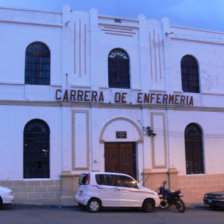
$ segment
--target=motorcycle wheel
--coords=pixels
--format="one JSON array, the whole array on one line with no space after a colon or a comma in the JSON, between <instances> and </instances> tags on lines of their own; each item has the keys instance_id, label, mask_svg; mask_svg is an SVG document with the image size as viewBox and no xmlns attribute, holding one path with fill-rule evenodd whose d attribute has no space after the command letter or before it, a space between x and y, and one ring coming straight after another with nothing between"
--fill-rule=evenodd
<instances>
[{"instance_id":1,"label":"motorcycle wheel","mask_svg":"<svg viewBox=\"0 0 224 224\"><path fill-rule=\"evenodd\" d=\"M178 212L182 213L185 212L185 206L184 202L180 199L178 199L175 203L176 209L177 207Z\"/></svg>"},{"instance_id":2,"label":"motorcycle wheel","mask_svg":"<svg viewBox=\"0 0 224 224\"><path fill-rule=\"evenodd\" d=\"M167 208L170 206L166 198L162 198L160 202L160 208L166 209Z\"/></svg>"}]
</instances>

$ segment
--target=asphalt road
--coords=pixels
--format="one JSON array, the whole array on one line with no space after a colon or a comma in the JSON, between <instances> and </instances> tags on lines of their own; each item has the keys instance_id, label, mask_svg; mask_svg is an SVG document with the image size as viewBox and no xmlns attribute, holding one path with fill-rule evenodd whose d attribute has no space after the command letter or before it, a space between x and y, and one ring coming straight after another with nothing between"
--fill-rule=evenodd
<instances>
[{"instance_id":1,"label":"asphalt road","mask_svg":"<svg viewBox=\"0 0 224 224\"><path fill-rule=\"evenodd\" d=\"M107 209L93 214L88 212L84 210L81 210L77 207L45 207L23 206L15 206L11 208L0 208L0 223L3 224L72 224L82 224L86 223L95 224L120 224L118 223L127 224L168 224L172 223L173 224L219 224L224 223L224 210L216 211L204 207L188 208L185 213L178 213L175 208L171 208L167 210L156 209L153 213L145 213L140 210L126 209L119 210L117 209Z\"/></svg>"}]
</instances>

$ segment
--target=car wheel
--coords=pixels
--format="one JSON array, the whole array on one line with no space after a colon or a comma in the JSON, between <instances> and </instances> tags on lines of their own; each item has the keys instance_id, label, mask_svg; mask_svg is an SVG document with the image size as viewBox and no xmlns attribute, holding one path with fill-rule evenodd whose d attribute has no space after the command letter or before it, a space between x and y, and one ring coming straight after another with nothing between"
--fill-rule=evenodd
<instances>
[{"instance_id":1,"label":"car wheel","mask_svg":"<svg viewBox=\"0 0 224 224\"><path fill-rule=\"evenodd\" d=\"M3 202L1 196L0 198L0 207L2 207L3 206Z\"/></svg>"},{"instance_id":2,"label":"car wheel","mask_svg":"<svg viewBox=\"0 0 224 224\"><path fill-rule=\"evenodd\" d=\"M101 203L99 199L93 198L91 199L90 200L87 205L88 211L93 213L94 212L98 212L99 211L101 207Z\"/></svg>"},{"instance_id":3,"label":"car wheel","mask_svg":"<svg viewBox=\"0 0 224 224\"><path fill-rule=\"evenodd\" d=\"M143 204L143 210L146 212L152 212L154 209L155 205L153 200L151 199L146 199Z\"/></svg>"}]
</instances>

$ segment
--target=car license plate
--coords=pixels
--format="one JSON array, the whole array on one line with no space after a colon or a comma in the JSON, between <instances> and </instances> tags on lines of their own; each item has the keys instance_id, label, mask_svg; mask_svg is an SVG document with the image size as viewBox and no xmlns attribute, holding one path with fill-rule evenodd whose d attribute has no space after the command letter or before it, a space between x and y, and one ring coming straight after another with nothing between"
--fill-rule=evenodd
<instances>
[{"instance_id":1,"label":"car license plate","mask_svg":"<svg viewBox=\"0 0 224 224\"><path fill-rule=\"evenodd\" d=\"M208 203L212 203L212 200L210 199L208 199Z\"/></svg>"}]
</instances>

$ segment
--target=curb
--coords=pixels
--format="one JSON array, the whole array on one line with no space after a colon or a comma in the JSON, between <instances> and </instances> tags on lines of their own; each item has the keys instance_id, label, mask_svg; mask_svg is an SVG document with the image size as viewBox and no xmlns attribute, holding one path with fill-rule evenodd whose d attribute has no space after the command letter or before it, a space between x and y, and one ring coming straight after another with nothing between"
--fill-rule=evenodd
<instances>
[{"instance_id":1,"label":"curb","mask_svg":"<svg viewBox=\"0 0 224 224\"><path fill-rule=\"evenodd\" d=\"M185 206L187 208L205 208L206 206L202 203L186 203Z\"/></svg>"},{"instance_id":2,"label":"curb","mask_svg":"<svg viewBox=\"0 0 224 224\"><path fill-rule=\"evenodd\" d=\"M79 207L77 202L76 204L76 202L67 204L65 203L53 203L55 204L48 203L50 204L44 203L29 203L23 202L25 203L17 203L13 204L13 206L18 207L42 207L59 208L72 208ZM200 208L205 208L206 206L202 203L187 203L186 202L185 207L189 209Z\"/></svg>"},{"instance_id":3,"label":"curb","mask_svg":"<svg viewBox=\"0 0 224 224\"><path fill-rule=\"evenodd\" d=\"M15 203L11 206L18 207L42 207L57 208L71 208L78 207L78 204L77 203L71 204L58 203L57 205L57 203L55 204L39 203Z\"/></svg>"}]
</instances>

